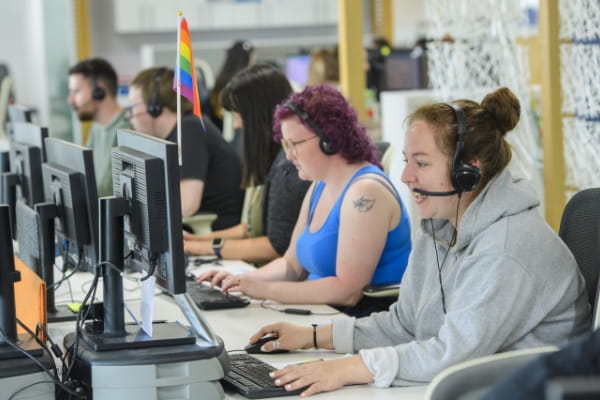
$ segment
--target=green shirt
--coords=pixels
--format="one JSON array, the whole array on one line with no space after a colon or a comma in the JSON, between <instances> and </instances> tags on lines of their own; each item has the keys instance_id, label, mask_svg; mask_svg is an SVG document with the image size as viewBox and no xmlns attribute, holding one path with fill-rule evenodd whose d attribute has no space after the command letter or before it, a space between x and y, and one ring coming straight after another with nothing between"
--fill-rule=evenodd
<instances>
[{"instance_id":1,"label":"green shirt","mask_svg":"<svg viewBox=\"0 0 600 400\"><path fill-rule=\"evenodd\" d=\"M99 197L109 196L113 194L111 163L111 150L116 144L116 129L123 128L131 129L130 121L125 117L125 109L123 109L114 119L104 127L97 123L93 123L90 129L90 138L87 146L93 150L94 156L94 165L97 188Z\"/></svg>"}]
</instances>

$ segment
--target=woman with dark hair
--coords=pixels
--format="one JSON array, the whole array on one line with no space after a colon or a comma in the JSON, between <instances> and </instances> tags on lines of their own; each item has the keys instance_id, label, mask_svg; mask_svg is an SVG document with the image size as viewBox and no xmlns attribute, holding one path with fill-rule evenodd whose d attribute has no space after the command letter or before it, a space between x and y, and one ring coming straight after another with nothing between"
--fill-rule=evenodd
<instances>
[{"instance_id":1,"label":"woman with dark hair","mask_svg":"<svg viewBox=\"0 0 600 400\"><path fill-rule=\"evenodd\" d=\"M505 87L486 95L481 103L468 100L423 105L410 116L403 149L406 165L401 179L412 191L422 220L397 301L388 311L357 319L345 318L335 319L332 324L315 327L278 323L265 326L249 339L253 343L266 334L276 334L279 338L264 345L264 350L317 348L357 354L335 360L290 366L270 374L276 384L290 391L304 388L302 396L338 389L345 384L370 383L377 387L424 385L447 366L470 359L499 352L548 345L560 346L590 328L590 308L584 282L572 253L541 217L536 191L523 179L513 178L506 168L511 158L511 148L504 136L517 125L520 113L520 101Z\"/></svg>"},{"instance_id":2,"label":"woman with dark hair","mask_svg":"<svg viewBox=\"0 0 600 400\"><path fill-rule=\"evenodd\" d=\"M224 291L240 291L254 298L269 299L284 303L304 303L331 304L350 315L364 315L387 308L390 303L384 300L363 297L363 290L366 285L398 282L403 274L411 247L408 216L399 196L378 162L375 146L358 120L356 113L339 91L328 85L316 85L292 95L279 105L275 111L274 138L282 144L288 159L297 167L300 178L314 182L306 195L288 248L284 256L259 269L240 275L231 275L223 271L209 271L199 276L199 280L211 280L212 284L220 284Z\"/></svg>"},{"instance_id":3,"label":"woman with dark hair","mask_svg":"<svg viewBox=\"0 0 600 400\"><path fill-rule=\"evenodd\" d=\"M223 128L223 106L221 102L221 94L226 85L236 73L249 66L256 64L254 46L249 41L243 40L235 42L227 51L225 60L215 80L215 83L210 93L208 107L206 107L206 112L214 123L222 130Z\"/></svg>"},{"instance_id":4,"label":"woman with dark hair","mask_svg":"<svg viewBox=\"0 0 600 400\"><path fill-rule=\"evenodd\" d=\"M273 113L277 105L292 93L292 89L285 75L270 65L254 65L241 71L228 83L223 92L223 104L226 109L233 112L237 127L243 129L244 157L242 176L242 187L246 189L245 205L242 218L242 223L227 230L215 231L202 236L185 235L184 247L186 252L199 255L214 254L225 259L241 259L254 263L263 263L268 262L284 254L288 246L304 195L310 183L299 178L294 164L287 160L280 144L274 141L272 137Z\"/></svg>"}]
</instances>

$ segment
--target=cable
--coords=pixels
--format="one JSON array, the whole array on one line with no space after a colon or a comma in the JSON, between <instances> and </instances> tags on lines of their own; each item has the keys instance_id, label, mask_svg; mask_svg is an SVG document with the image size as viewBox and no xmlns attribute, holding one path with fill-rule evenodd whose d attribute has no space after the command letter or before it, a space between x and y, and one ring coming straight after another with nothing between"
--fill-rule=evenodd
<instances>
[{"instance_id":1,"label":"cable","mask_svg":"<svg viewBox=\"0 0 600 400\"><path fill-rule=\"evenodd\" d=\"M155 274L154 273L154 272L156 268L157 261L159 256L158 253L154 256L154 257L149 260L150 265L150 269L148 271L146 275L140 278L140 281L144 281L148 279Z\"/></svg>"},{"instance_id":2,"label":"cable","mask_svg":"<svg viewBox=\"0 0 600 400\"><path fill-rule=\"evenodd\" d=\"M78 350L79 342L84 323L92 309L92 306L86 307L86 306L91 296L91 304L93 304L100 276L102 270L101 266L108 266L119 272L120 276L124 277L124 272L110 261L103 261L96 264L94 271L94 276L92 283L85 296L81 304L77 317L76 322L75 339L72 345L66 351L65 357L70 354L70 362L66 370L65 369L66 363L63 363L63 376L69 377L75 362L76 355ZM85 315L82 313L85 309Z\"/></svg>"},{"instance_id":3,"label":"cable","mask_svg":"<svg viewBox=\"0 0 600 400\"><path fill-rule=\"evenodd\" d=\"M104 262L100 262L97 266L106 265L118 272L120 277L129 281L139 284L143 279L139 277L134 277L127 273L123 271L118 267L112 263L108 261L102 261ZM153 274L149 274L150 275L144 278L147 279ZM137 290L137 288L135 289L130 289L129 290L130 291ZM128 290L127 288L123 290Z\"/></svg>"},{"instance_id":4,"label":"cable","mask_svg":"<svg viewBox=\"0 0 600 400\"><path fill-rule=\"evenodd\" d=\"M38 381L25 386L19 389L12 394L8 399L8 400L12 400L13 399L20 393L36 385L48 383L52 383L55 384L55 381L51 380L45 380L41 381Z\"/></svg>"},{"instance_id":5,"label":"cable","mask_svg":"<svg viewBox=\"0 0 600 400\"><path fill-rule=\"evenodd\" d=\"M82 263L81 260L83 253L83 249L81 246L79 249L78 255L78 259L77 263L71 272L67 275L64 268L64 266L62 270L63 273L63 277L58 281L47 287L47 290L58 290L62 283L66 281L76 273L79 269Z\"/></svg>"},{"instance_id":6,"label":"cable","mask_svg":"<svg viewBox=\"0 0 600 400\"><path fill-rule=\"evenodd\" d=\"M17 318L16 317L16 322L39 344L42 348L44 350L49 354L52 360L53 368L55 376L58 380L58 373L54 359L52 353L45 343L32 331L21 321ZM42 325L38 323L38 325L40 325L41 326Z\"/></svg>"},{"instance_id":7,"label":"cable","mask_svg":"<svg viewBox=\"0 0 600 400\"><path fill-rule=\"evenodd\" d=\"M289 314L310 315L336 315L342 313L339 311L328 313L318 313L308 309L304 309L288 308L281 309L265 305L266 299L262 300L260 304L261 308L268 309L280 312Z\"/></svg>"},{"instance_id":8,"label":"cable","mask_svg":"<svg viewBox=\"0 0 600 400\"><path fill-rule=\"evenodd\" d=\"M79 270L83 253L83 247L78 247L78 260L77 265L73 267L73 271L68 275L66 274L67 266L70 265L68 260L69 252L69 248L70 242L67 240L63 240L63 249L64 251L62 256L63 260L63 265L61 269L54 263L53 267L62 273L62 278L58 281L53 283L52 285L48 286L46 290L52 290L57 291L62 283L66 281L68 286L68 290L71 302L73 302L74 298L72 288L69 279L75 273Z\"/></svg>"},{"instance_id":9,"label":"cable","mask_svg":"<svg viewBox=\"0 0 600 400\"><path fill-rule=\"evenodd\" d=\"M36 325L36 332L40 329L43 333L45 337L50 342L51 346L50 348L56 357L60 359L63 364L65 362L63 353L59 346L52 340L48 332L44 326L40 323L38 322Z\"/></svg>"},{"instance_id":10,"label":"cable","mask_svg":"<svg viewBox=\"0 0 600 400\"><path fill-rule=\"evenodd\" d=\"M56 377L52 376L52 372L41 362L35 357L25 351L25 350L8 338L6 334L2 328L0 328L0 334L3 338L5 342L31 360L43 371L47 373L50 377L55 385L58 385L62 390L66 391L71 394L83 399L86 397L79 394L72 390L62 382ZM11 395L11 400L17 394L21 392L29 387L33 386L34 384L30 384L25 387L20 389L16 392ZM34 383L38 385L41 381L37 383ZM34 335L38 340L40 339Z\"/></svg>"},{"instance_id":11,"label":"cable","mask_svg":"<svg viewBox=\"0 0 600 400\"><path fill-rule=\"evenodd\" d=\"M443 285L441 272L443 267L450 252L450 248L454 246L456 242L457 236L457 228L458 227L454 226L453 233L451 240L449 244L448 249L440 265L438 252L437 247L437 241L435 235L435 231L433 223L433 219L430 219L430 222L436 259L438 270L438 278L439 282L442 301L442 307L444 315L447 313L446 307L445 296ZM458 193L458 199L456 213L455 224L458 224L458 218L460 202L462 193Z\"/></svg>"},{"instance_id":12,"label":"cable","mask_svg":"<svg viewBox=\"0 0 600 400\"><path fill-rule=\"evenodd\" d=\"M63 379L69 378L74 365L78 350L79 342L81 335L81 331L84 322L91 311L92 307L85 307L91 296L92 304L93 304L101 270L101 265L106 264L110 265L110 262L103 262L97 264L94 270L94 276L92 283L83 300L77 316L76 322L75 337L73 344L68 348L66 350L65 358L70 355L70 363L63 363ZM85 315L82 313L85 309Z\"/></svg>"}]
</instances>

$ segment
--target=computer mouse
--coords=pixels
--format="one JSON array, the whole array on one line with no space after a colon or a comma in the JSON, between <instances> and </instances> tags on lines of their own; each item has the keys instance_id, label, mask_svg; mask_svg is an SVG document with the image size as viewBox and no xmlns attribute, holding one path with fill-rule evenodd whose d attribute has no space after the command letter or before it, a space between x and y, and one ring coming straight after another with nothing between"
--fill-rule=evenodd
<instances>
[{"instance_id":1,"label":"computer mouse","mask_svg":"<svg viewBox=\"0 0 600 400\"><path fill-rule=\"evenodd\" d=\"M265 351L261 350L262 345L267 342L272 341L278 339L278 336L272 335L268 335L270 336L265 336L261 338L255 343L249 344L245 347L245 351L249 354L273 354L286 353L290 351L286 349L279 349L271 351Z\"/></svg>"},{"instance_id":2,"label":"computer mouse","mask_svg":"<svg viewBox=\"0 0 600 400\"><path fill-rule=\"evenodd\" d=\"M185 274L186 280L187 281L196 281L196 277L192 272L188 271L187 270Z\"/></svg>"}]
</instances>

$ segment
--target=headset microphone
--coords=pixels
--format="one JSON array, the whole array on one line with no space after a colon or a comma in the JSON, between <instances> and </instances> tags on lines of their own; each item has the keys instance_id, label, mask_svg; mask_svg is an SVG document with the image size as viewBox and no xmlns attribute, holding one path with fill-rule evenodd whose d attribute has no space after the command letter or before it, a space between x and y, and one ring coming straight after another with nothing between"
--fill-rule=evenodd
<instances>
[{"instance_id":1,"label":"headset microphone","mask_svg":"<svg viewBox=\"0 0 600 400\"><path fill-rule=\"evenodd\" d=\"M416 188L412 190L412 191L418 194L429 196L440 197L451 196L459 193L459 191L458 190L454 190L445 192L431 192Z\"/></svg>"}]
</instances>

